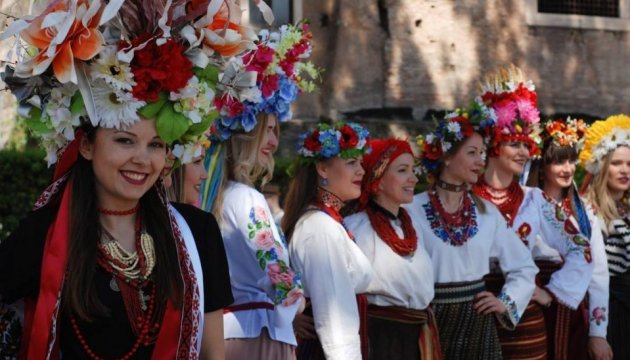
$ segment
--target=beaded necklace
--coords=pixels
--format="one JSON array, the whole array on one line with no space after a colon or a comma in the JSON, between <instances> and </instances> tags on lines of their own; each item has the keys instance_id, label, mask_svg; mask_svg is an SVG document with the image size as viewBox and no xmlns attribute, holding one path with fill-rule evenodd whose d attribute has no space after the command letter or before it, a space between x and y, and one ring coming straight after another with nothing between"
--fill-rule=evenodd
<instances>
[{"instance_id":1,"label":"beaded necklace","mask_svg":"<svg viewBox=\"0 0 630 360\"><path fill-rule=\"evenodd\" d=\"M325 189L321 187L318 187L318 192L314 204L316 207L327 214L337 222L343 226L350 238L354 241L354 237L351 231L346 226L340 211L346 204L336 195Z\"/></svg>"},{"instance_id":2,"label":"beaded necklace","mask_svg":"<svg viewBox=\"0 0 630 360\"><path fill-rule=\"evenodd\" d=\"M625 192L620 200L615 202L616 207L618 213L621 218L624 218L630 215L630 202L629 197L627 192Z\"/></svg>"},{"instance_id":3,"label":"beaded necklace","mask_svg":"<svg viewBox=\"0 0 630 360\"><path fill-rule=\"evenodd\" d=\"M391 220L380 206L373 201L370 201L369 206L365 209L373 229L379 237L396 253L401 256L406 256L413 255L417 248L418 238L409 215L404 208L400 208L398 216L404 236L400 238L391 224Z\"/></svg>"},{"instance_id":4,"label":"beaded necklace","mask_svg":"<svg viewBox=\"0 0 630 360\"><path fill-rule=\"evenodd\" d=\"M473 186L473 191L482 198L491 202L497 207L508 223L510 227L512 226L521 204L524 197L524 192L520 185L516 181L512 181L508 187L504 189L496 189L488 184L482 176L478 183Z\"/></svg>"},{"instance_id":5,"label":"beaded necklace","mask_svg":"<svg viewBox=\"0 0 630 360\"><path fill-rule=\"evenodd\" d=\"M443 240L455 246L462 246L468 239L476 234L476 222L474 212L473 204L468 194L464 193L459 207L454 213L448 213L444 208L436 190L433 188L428 191L429 204L435 214L429 214L428 218L434 231Z\"/></svg>"},{"instance_id":6,"label":"beaded necklace","mask_svg":"<svg viewBox=\"0 0 630 360\"><path fill-rule=\"evenodd\" d=\"M163 304L156 304L156 285L149 279L155 264L155 255L152 238L142 227L141 217L137 215L135 226L136 239L135 243L136 251L131 254L121 247L111 234L104 230L104 238L100 243L98 248L97 263L112 275L110 286L112 290L121 293L131 328L137 338L132 348L119 359L131 359L141 346L148 346L156 341L159 331L163 309ZM79 325L74 317L70 317L71 323L75 334L88 357L92 359L103 359L94 353L81 332ZM144 294L148 289L150 294Z\"/></svg>"}]
</instances>

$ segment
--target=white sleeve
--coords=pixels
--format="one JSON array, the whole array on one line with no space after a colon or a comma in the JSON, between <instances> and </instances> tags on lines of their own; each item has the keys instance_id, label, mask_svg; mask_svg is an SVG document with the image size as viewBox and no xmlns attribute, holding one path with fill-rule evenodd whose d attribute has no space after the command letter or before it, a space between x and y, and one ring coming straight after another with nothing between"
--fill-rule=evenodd
<instances>
[{"instance_id":1,"label":"white sleeve","mask_svg":"<svg viewBox=\"0 0 630 360\"><path fill-rule=\"evenodd\" d=\"M505 277L505 283L500 294L496 297L506 305L507 312L506 316L496 316L503 327L510 329L514 329L518 323L530 300L535 288L535 279L538 269L535 265L528 249L512 229L508 228L507 224L502 216L497 211L496 222L496 231L494 237L493 251L492 255L498 258L500 267Z\"/></svg>"},{"instance_id":2,"label":"white sleeve","mask_svg":"<svg viewBox=\"0 0 630 360\"><path fill-rule=\"evenodd\" d=\"M590 244L586 237L580 233L579 228L574 219L568 216L562 209L551 201L540 191L537 197L536 206L539 211L540 234L547 244L558 251L563 258L564 262L563 266L552 274L550 281L546 287L556 298L559 302L572 309L576 309L580 302L584 299L593 271L593 265Z\"/></svg>"},{"instance_id":3,"label":"white sleeve","mask_svg":"<svg viewBox=\"0 0 630 360\"><path fill-rule=\"evenodd\" d=\"M307 233L308 238L300 239L304 246L302 259L298 260L302 263L303 281L311 300L316 331L327 359L344 360L361 360L361 353L359 331L360 319L353 285L346 267L345 247L341 246L343 241L352 241L346 238L340 237L338 232L325 224L303 224L307 226L317 226L318 230Z\"/></svg>"},{"instance_id":4,"label":"white sleeve","mask_svg":"<svg viewBox=\"0 0 630 360\"><path fill-rule=\"evenodd\" d=\"M591 235L591 247L593 255L594 268L592 278L588 288L589 304L589 336L594 336L606 338L609 312L608 313L609 301L609 278L608 263L601 226L597 218L589 211L589 219L591 223L592 230Z\"/></svg>"}]
</instances>

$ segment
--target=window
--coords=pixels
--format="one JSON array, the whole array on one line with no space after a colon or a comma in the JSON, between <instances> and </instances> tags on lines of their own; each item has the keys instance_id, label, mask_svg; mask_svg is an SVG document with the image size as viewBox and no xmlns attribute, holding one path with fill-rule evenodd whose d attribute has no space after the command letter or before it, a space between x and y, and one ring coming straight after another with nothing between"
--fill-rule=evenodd
<instances>
[{"instance_id":1,"label":"window","mask_svg":"<svg viewBox=\"0 0 630 360\"><path fill-rule=\"evenodd\" d=\"M273 12L275 20L271 27L276 28L284 24L291 23L295 23L302 19L302 0L260 0L266 2ZM256 5L254 0L248 0L242 2L244 13L245 22L255 28L266 28L270 27L264 20Z\"/></svg>"},{"instance_id":2,"label":"window","mask_svg":"<svg viewBox=\"0 0 630 360\"><path fill-rule=\"evenodd\" d=\"M616 31L630 31L630 0L526 0L526 12L528 25L537 26L563 27L583 29L592 29Z\"/></svg>"}]
</instances>

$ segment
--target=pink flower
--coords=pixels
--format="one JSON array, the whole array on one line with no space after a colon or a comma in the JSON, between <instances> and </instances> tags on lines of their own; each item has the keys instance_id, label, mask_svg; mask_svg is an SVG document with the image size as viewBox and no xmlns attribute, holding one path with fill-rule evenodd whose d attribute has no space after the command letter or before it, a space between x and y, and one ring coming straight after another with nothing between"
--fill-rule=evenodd
<instances>
[{"instance_id":1,"label":"pink flower","mask_svg":"<svg viewBox=\"0 0 630 360\"><path fill-rule=\"evenodd\" d=\"M516 101L516 106L520 115L520 118L525 121L529 124L534 124L539 122L540 118L540 113L536 107L531 101L523 99Z\"/></svg>"},{"instance_id":2,"label":"pink flower","mask_svg":"<svg viewBox=\"0 0 630 360\"><path fill-rule=\"evenodd\" d=\"M282 301L282 305L285 306L289 306L295 303L300 300L303 296L303 292L301 289L297 288L293 288L287 295L286 299Z\"/></svg>"},{"instance_id":3,"label":"pink flower","mask_svg":"<svg viewBox=\"0 0 630 360\"><path fill-rule=\"evenodd\" d=\"M605 314L602 308L598 307L594 309L593 310L593 317L597 320L601 320L605 318Z\"/></svg>"},{"instance_id":4,"label":"pink flower","mask_svg":"<svg viewBox=\"0 0 630 360\"><path fill-rule=\"evenodd\" d=\"M273 263L268 266L269 271L268 272L269 275L274 274L280 273L282 269L280 265L276 263Z\"/></svg>"},{"instance_id":5,"label":"pink flower","mask_svg":"<svg viewBox=\"0 0 630 360\"><path fill-rule=\"evenodd\" d=\"M255 241L258 248L268 251L273 247L275 240L272 232L271 229L263 229L256 236Z\"/></svg>"},{"instance_id":6,"label":"pink flower","mask_svg":"<svg viewBox=\"0 0 630 360\"><path fill-rule=\"evenodd\" d=\"M278 268L273 268L269 267L268 275L273 285L283 284L289 287L293 285L293 272L289 269L281 273L281 269L278 269L280 267L276 264L275 264Z\"/></svg>"},{"instance_id":7,"label":"pink flower","mask_svg":"<svg viewBox=\"0 0 630 360\"><path fill-rule=\"evenodd\" d=\"M497 117L497 128L504 128L510 126L512 122L516 119L517 111L517 107L515 103L511 101L508 101L501 103L494 107L495 113Z\"/></svg>"},{"instance_id":8,"label":"pink flower","mask_svg":"<svg viewBox=\"0 0 630 360\"><path fill-rule=\"evenodd\" d=\"M255 210L255 216L257 220L262 221L268 221L268 218L266 210L262 207L256 207Z\"/></svg>"}]
</instances>

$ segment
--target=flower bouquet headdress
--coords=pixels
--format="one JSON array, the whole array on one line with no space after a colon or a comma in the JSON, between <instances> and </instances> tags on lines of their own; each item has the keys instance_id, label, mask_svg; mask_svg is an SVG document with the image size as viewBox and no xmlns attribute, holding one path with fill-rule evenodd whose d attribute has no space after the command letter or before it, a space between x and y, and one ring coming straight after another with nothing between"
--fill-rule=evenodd
<instances>
[{"instance_id":1,"label":"flower bouquet headdress","mask_svg":"<svg viewBox=\"0 0 630 360\"><path fill-rule=\"evenodd\" d=\"M609 153L621 146L630 146L630 116L623 114L611 116L604 120L599 120L593 123L587 130L583 148L579 155L579 160L589 173L595 174L601 171L602 161Z\"/></svg>"},{"instance_id":2,"label":"flower bouquet headdress","mask_svg":"<svg viewBox=\"0 0 630 360\"><path fill-rule=\"evenodd\" d=\"M49 165L57 162L57 152L74 139L76 129L88 121L94 126L122 129L143 118L155 119L159 136L172 146L179 160L189 159L192 152L200 152L200 140L219 114L215 102L220 75L232 57L255 47L256 34L240 24L241 12L235 0L169 0L165 1L113 0L53 0L36 14L14 21L0 37L4 39L16 35L25 46L17 45L18 63L6 67L2 78L19 100L19 114L26 118L28 127L41 138L46 149ZM261 0L259 4L267 19L273 19L269 8Z\"/></svg>"},{"instance_id":3,"label":"flower bouquet headdress","mask_svg":"<svg viewBox=\"0 0 630 360\"><path fill-rule=\"evenodd\" d=\"M548 143L552 143L558 147L567 146L574 148L579 152L583 145L588 126L582 119L568 117L564 119L549 120L545 123L541 134L542 142L546 144Z\"/></svg>"},{"instance_id":4,"label":"flower bouquet headdress","mask_svg":"<svg viewBox=\"0 0 630 360\"><path fill-rule=\"evenodd\" d=\"M435 129L426 136L421 134L416 137L416 143L420 150L419 165L416 169L416 174L428 176L430 181L436 174L443 160L444 155L448 153L451 149L469 137L480 129L487 120L487 114L491 111L482 103L474 101L466 108L460 108L446 114L443 118L439 120Z\"/></svg>"},{"instance_id":5,"label":"flower bouquet headdress","mask_svg":"<svg viewBox=\"0 0 630 360\"><path fill-rule=\"evenodd\" d=\"M540 113L537 108L537 96L533 83L529 80L524 80L522 73L517 67L512 65L508 67L499 68L487 75L480 84L481 94L475 101L486 106L487 111L485 122L481 124L483 133L487 139L491 156L496 156L499 143L510 141L521 141L530 145L530 156L538 154L541 140L539 134Z\"/></svg>"},{"instance_id":6,"label":"flower bouquet headdress","mask_svg":"<svg viewBox=\"0 0 630 360\"><path fill-rule=\"evenodd\" d=\"M300 135L297 144L297 152L299 156L299 161L303 163L311 163L335 157L348 158L361 156L369 151L369 132L362 126L356 123L351 123L338 122L332 125L321 123L314 129L306 132Z\"/></svg>"}]
</instances>

